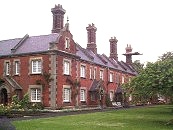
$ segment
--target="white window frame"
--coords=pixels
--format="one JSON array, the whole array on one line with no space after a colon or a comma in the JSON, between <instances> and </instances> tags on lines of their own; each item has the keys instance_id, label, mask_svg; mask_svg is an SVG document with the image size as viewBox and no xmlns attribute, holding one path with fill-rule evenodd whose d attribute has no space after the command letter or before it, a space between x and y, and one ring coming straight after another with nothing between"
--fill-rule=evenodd
<instances>
[{"instance_id":1,"label":"white window frame","mask_svg":"<svg viewBox=\"0 0 173 130\"><path fill-rule=\"evenodd\" d=\"M97 69L98 68L94 68L93 78L96 79Z\"/></svg>"},{"instance_id":2,"label":"white window frame","mask_svg":"<svg viewBox=\"0 0 173 130\"><path fill-rule=\"evenodd\" d=\"M31 73L34 74L38 74L42 73L42 60L40 59L32 59L31 62Z\"/></svg>"},{"instance_id":3,"label":"white window frame","mask_svg":"<svg viewBox=\"0 0 173 130\"><path fill-rule=\"evenodd\" d=\"M63 63L63 74L66 75L70 75L71 68L71 64L70 60L65 59Z\"/></svg>"},{"instance_id":4,"label":"white window frame","mask_svg":"<svg viewBox=\"0 0 173 130\"><path fill-rule=\"evenodd\" d=\"M109 81L112 82L113 82L113 72L110 72L109 77Z\"/></svg>"},{"instance_id":5,"label":"white window frame","mask_svg":"<svg viewBox=\"0 0 173 130\"><path fill-rule=\"evenodd\" d=\"M103 81L104 77L104 70L100 70L100 79L102 79Z\"/></svg>"},{"instance_id":6,"label":"white window frame","mask_svg":"<svg viewBox=\"0 0 173 130\"><path fill-rule=\"evenodd\" d=\"M15 66L14 70L15 68L15 75L19 75L20 73L20 62L18 61L14 61Z\"/></svg>"},{"instance_id":7,"label":"white window frame","mask_svg":"<svg viewBox=\"0 0 173 130\"><path fill-rule=\"evenodd\" d=\"M70 47L70 40L67 36L65 39L65 49L69 49Z\"/></svg>"},{"instance_id":8,"label":"white window frame","mask_svg":"<svg viewBox=\"0 0 173 130\"><path fill-rule=\"evenodd\" d=\"M114 91L110 90L110 95L109 93L110 97L110 101L113 101L114 95Z\"/></svg>"},{"instance_id":9,"label":"white window frame","mask_svg":"<svg viewBox=\"0 0 173 130\"><path fill-rule=\"evenodd\" d=\"M90 67L90 79L92 79L92 67Z\"/></svg>"},{"instance_id":10,"label":"white window frame","mask_svg":"<svg viewBox=\"0 0 173 130\"><path fill-rule=\"evenodd\" d=\"M125 81L125 79L123 75L122 78L122 85Z\"/></svg>"},{"instance_id":11,"label":"white window frame","mask_svg":"<svg viewBox=\"0 0 173 130\"><path fill-rule=\"evenodd\" d=\"M85 102L86 100L86 89L80 89L80 100L81 102Z\"/></svg>"},{"instance_id":12,"label":"white window frame","mask_svg":"<svg viewBox=\"0 0 173 130\"><path fill-rule=\"evenodd\" d=\"M86 76L86 66L85 65L81 65L80 68L80 77L85 78Z\"/></svg>"},{"instance_id":13,"label":"white window frame","mask_svg":"<svg viewBox=\"0 0 173 130\"><path fill-rule=\"evenodd\" d=\"M6 76L10 75L10 62L5 62L5 75L8 75Z\"/></svg>"},{"instance_id":14,"label":"white window frame","mask_svg":"<svg viewBox=\"0 0 173 130\"><path fill-rule=\"evenodd\" d=\"M70 102L71 100L71 91L70 87L64 87L63 90L63 102Z\"/></svg>"},{"instance_id":15,"label":"white window frame","mask_svg":"<svg viewBox=\"0 0 173 130\"><path fill-rule=\"evenodd\" d=\"M30 95L31 99L30 97L31 101L32 102L41 102L41 88L30 88Z\"/></svg>"}]
</instances>

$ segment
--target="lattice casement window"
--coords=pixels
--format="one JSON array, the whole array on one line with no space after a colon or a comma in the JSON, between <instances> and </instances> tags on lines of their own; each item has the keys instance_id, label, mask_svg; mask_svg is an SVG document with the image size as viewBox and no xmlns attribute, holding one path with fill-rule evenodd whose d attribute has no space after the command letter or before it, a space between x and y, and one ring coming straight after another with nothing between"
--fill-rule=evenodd
<instances>
[{"instance_id":1,"label":"lattice casement window","mask_svg":"<svg viewBox=\"0 0 173 130\"><path fill-rule=\"evenodd\" d=\"M70 102L71 100L71 91L70 87L64 87L63 90L63 102Z\"/></svg>"},{"instance_id":2,"label":"lattice casement window","mask_svg":"<svg viewBox=\"0 0 173 130\"><path fill-rule=\"evenodd\" d=\"M110 94L110 101L113 101L114 96L114 92L112 91L111 90L109 96Z\"/></svg>"},{"instance_id":3,"label":"lattice casement window","mask_svg":"<svg viewBox=\"0 0 173 130\"><path fill-rule=\"evenodd\" d=\"M81 77L85 78L86 76L86 66L85 65L81 65L80 70L80 77Z\"/></svg>"},{"instance_id":4,"label":"lattice casement window","mask_svg":"<svg viewBox=\"0 0 173 130\"><path fill-rule=\"evenodd\" d=\"M10 75L10 62L5 62L5 74L6 76Z\"/></svg>"},{"instance_id":5,"label":"lattice casement window","mask_svg":"<svg viewBox=\"0 0 173 130\"><path fill-rule=\"evenodd\" d=\"M104 71L102 70L100 70L100 79L102 79L103 81L104 77Z\"/></svg>"},{"instance_id":6,"label":"lattice casement window","mask_svg":"<svg viewBox=\"0 0 173 130\"><path fill-rule=\"evenodd\" d=\"M31 102L41 102L41 89L39 88L30 88L30 92Z\"/></svg>"},{"instance_id":7,"label":"lattice casement window","mask_svg":"<svg viewBox=\"0 0 173 130\"><path fill-rule=\"evenodd\" d=\"M17 59L17 61L14 61L14 75L19 75L20 73L20 63Z\"/></svg>"},{"instance_id":8,"label":"lattice casement window","mask_svg":"<svg viewBox=\"0 0 173 130\"><path fill-rule=\"evenodd\" d=\"M69 49L70 47L70 40L67 36L65 39L65 49Z\"/></svg>"},{"instance_id":9,"label":"lattice casement window","mask_svg":"<svg viewBox=\"0 0 173 130\"><path fill-rule=\"evenodd\" d=\"M113 82L113 72L110 72L109 79L110 82Z\"/></svg>"},{"instance_id":10,"label":"lattice casement window","mask_svg":"<svg viewBox=\"0 0 173 130\"><path fill-rule=\"evenodd\" d=\"M71 68L71 64L70 60L66 60L66 58L63 63L63 71L64 75L70 75Z\"/></svg>"},{"instance_id":11,"label":"lattice casement window","mask_svg":"<svg viewBox=\"0 0 173 130\"><path fill-rule=\"evenodd\" d=\"M80 92L80 100L81 102L85 102L86 100L86 89L81 89Z\"/></svg>"},{"instance_id":12,"label":"lattice casement window","mask_svg":"<svg viewBox=\"0 0 173 130\"><path fill-rule=\"evenodd\" d=\"M42 60L40 59L32 59L31 62L31 73L34 74L38 74L42 73Z\"/></svg>"}]
</instances>

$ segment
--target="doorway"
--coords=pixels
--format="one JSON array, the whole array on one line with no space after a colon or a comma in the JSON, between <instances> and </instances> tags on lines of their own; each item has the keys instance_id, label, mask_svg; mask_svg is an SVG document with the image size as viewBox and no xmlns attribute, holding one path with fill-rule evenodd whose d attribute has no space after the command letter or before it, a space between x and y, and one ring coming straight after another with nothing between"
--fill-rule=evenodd
<instances>
[{"instance_id":1,"label":"doorway","mask_svg":"<svg viewBox=\"0 0 173 130\"><path fill-rule=\"evenodd\" d=\"M8 98L7 89L6 88L2 88L0 92L0 97L1 101L0 99L0 104L2 104L7 105L8 103Z\"/></svg>"}]
</instances>

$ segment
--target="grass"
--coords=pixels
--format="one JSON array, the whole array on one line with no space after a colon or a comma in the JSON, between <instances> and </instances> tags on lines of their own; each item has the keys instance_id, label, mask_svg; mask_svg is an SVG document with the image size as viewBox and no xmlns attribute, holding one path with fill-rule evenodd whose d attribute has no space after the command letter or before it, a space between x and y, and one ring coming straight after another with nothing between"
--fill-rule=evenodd
<instances>
[{"instance_id":1,"label":"grass","mask_svg":"<svg viewBox=\"0 0 173 130\"><path fill-rule=\"evenodd\" d=\"M97 112L95 113L65 116L48 118L40 119L17 121L12 122L15 126L17 130L171 130L173 129L173 125L166 125L166 124L169 120L173 119L173 115L172 108L173 110L173 105L159 105L161 106L156 106L140 108L126 109L109 111L107 112Z\"/></svg>"}]
</instances>

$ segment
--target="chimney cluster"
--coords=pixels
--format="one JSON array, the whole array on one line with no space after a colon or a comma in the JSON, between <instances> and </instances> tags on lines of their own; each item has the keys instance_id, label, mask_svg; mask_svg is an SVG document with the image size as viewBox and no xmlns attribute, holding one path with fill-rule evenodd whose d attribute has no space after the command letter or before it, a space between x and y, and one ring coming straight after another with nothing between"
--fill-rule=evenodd
<instances>
[{"instance_id":1,"label":"chimney cluster","mask_svg":"<svg viewBox=\"0 0 173 130\"><path fill-rule=\"evenodd\" d=\"M110 41L109 39L110 45L110 58L114 59L114 60L118 61L117 47L117 42L119 41L115 38L117 37L111 37Z\"/></svg>"},{"instance_id":2,"label":"chimney cluster","mask_svg":"<svg viewBox=\"0 0 173 130\"><path fill-rule=\"evenodd\" d=\"M63 29L64 23L64 15L66 11L62 8L62 5L58 4L58 7L56 4L55 7L51 9L51 11L53 15L53 22L52 33L58 33ZM97 29L93 23L91 24L89 24L87 28L86 26L87 33L87 37L88 41L87 45L87 49L90 50L95 54L97 54L97 50L96 37L96 33ZM110 56L109 56L110 58L115 60L118 61L117 46L118 39L117 41L116 37L111 37L111 39L109 39L110 45ZM132 55L137 55L137 53L132 53L132 50L131 45L126 45L128 46L124 49L126 49L126 53L122 55L125 55L126 57L126 63L128 64L132 64ZM69 26L68 25L68 19L67 22L66 27L68 31Z\"/></svg>"},{"instance_id":3,"label":"chimney cluster","mask_svg":"<svg viewBox=\"0 0 173 130\"><path fill-rule=\"evenodd\" d=\"M64 15L66 11L62 8L62 5L58 4L58 7L56 4L55 7L51 9L51 11L53 15L53 24L52 33L59 33L62 28L63 30L64 22Z\"/></svg>"},{"instance_id":4,"label":"chimney cluster","mask_svg":"<svg viewBox=\"0 0 173 130\"><path fill-rule=\"evenodd\" d=\"M86 27L88 38L88 40L87 49L91 50L93 53L97 54L97 50L96 39L96 33L97 29L93 23L91 24L89 24L88 27Z\"/></svg>"}]
</instances>

